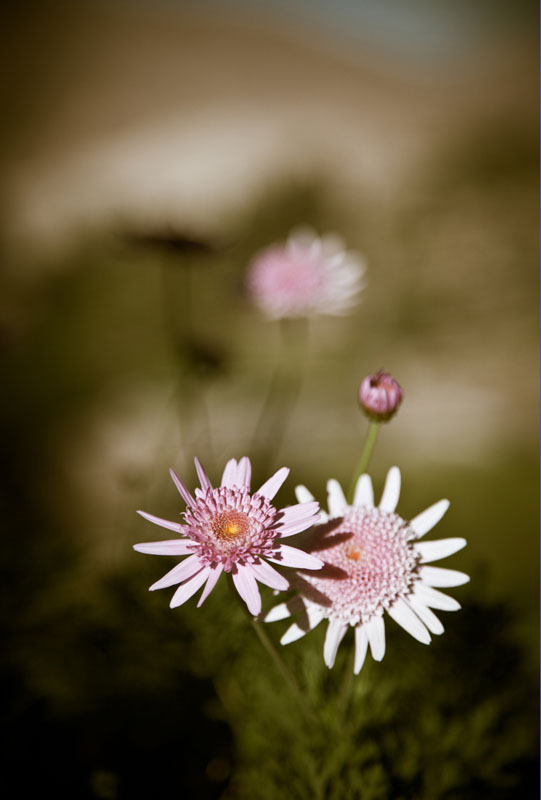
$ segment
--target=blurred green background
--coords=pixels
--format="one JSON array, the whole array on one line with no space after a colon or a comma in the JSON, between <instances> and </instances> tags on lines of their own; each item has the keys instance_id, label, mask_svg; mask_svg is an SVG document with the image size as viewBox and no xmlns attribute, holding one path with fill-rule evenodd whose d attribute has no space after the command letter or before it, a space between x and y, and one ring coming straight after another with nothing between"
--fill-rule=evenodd
<instances>
[{"instance_id":1,"label":"blurred green background","mask_svg":"<svg viewBox=\"0 0 541 800\"><path fill-rule=\"evenodd\" d=\"M6 787L21 794L49 787L59 798L418 798L537 797L539 616L538 281L538 129L537 8L531 4L399 3L378 3L99 3L22 3L7 15L2 35L3 89L0 343L3 379L2 404L2 705L8 738L3 774ZM166 472L171 465L193 487L195 454L217 481L227 458L251 454L257 480L286 463L292 473L277 499L291 504L296 483L305 483L323 503L329 476L348 484L367 427L355 401L360 378L382 367L392 372L406 391L403 408L381 434L371 466L377 493L392 463L403 470L402 516L409 518L444 495L452 501L437 536L465 536L469 546L448 564L472 574L470 586L452 592L464 606L457 615L442 615L447 633L426 649L391 627L385 661L366 665L355 684L347 718L338 722L332 711L348 656L344 645L332 674L323 666L321 630L283 651L322 714L321 728L306 727L242 614L221 584L199 611L193 601L172 612L167 591L149 595L146 588L165 571L164 560L139 556L130 547L159 533L134 514L137 507L173 519L183 508ZM311 321L307 343L283 347L280 326L263 318L244 293L244 275L252 254L300 224L338 233L367 260L367 284L358 307L347 317ZM298 396L285 387L273 414L260 418L277 367L300 376Z\"/></svg>"}]
</instances>

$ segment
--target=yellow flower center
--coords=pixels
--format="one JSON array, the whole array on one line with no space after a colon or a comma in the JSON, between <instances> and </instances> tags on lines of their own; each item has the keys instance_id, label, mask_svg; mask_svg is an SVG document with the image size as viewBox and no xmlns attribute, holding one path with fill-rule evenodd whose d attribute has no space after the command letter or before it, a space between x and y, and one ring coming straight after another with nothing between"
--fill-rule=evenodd
<instances>
[{"instance_id":1,"label":"yellow flower center","mask_svg":"<svg viewBox=\"0 0 541 800\"><path fill-rule=\"evenodd\" d=\"M247 532L249 528L249 520L246 514L235 511L227 511L216 515L210 524L213 532L218 539L225 540L229 540L237 538L241 536Z\"/></svg>"}]
</instances>

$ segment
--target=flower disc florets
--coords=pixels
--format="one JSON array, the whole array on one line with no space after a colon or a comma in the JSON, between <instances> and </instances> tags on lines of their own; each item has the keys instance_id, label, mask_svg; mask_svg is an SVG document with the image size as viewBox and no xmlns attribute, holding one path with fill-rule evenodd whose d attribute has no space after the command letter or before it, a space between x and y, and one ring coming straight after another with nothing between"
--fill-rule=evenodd
<instances>
[{"instance_id":1,"label":"flower disc florets","mask_svg":"<svg viewBox=\"0 0 541 800\"><path fill-rule=\"evenodd\" d=\"M302 580L304 596L315 603L324 596L330 604L324 616L332 616L351 625L367 622L376 614L382 614L401 594L408 593L417 577L417 567L421 559L413 547L414 533L397 514L382 512L378 509L350 508L343 518L317 527L317 554L325 563L325 567L316 574L303 576Z\"/></svg>"},{"instance_id":2,"label":"flower disc florets","mask_svg":"<svg viewBox=\"0 0 541 800\"><path fill-rule=\"evenodd\" d=\"M196 492L195 506L187 508L184 516L188 535L196 541L192 550L201 560L210 565L222 564L225 571L229 573L235 563L253 563L258 556L272 556L274 541L278 535L278 530L272 528L278 512L269 500L256 494L251 496L246 489L220 487L215 489L209 489L206 493Z\"/></svg>"}]
</instances>

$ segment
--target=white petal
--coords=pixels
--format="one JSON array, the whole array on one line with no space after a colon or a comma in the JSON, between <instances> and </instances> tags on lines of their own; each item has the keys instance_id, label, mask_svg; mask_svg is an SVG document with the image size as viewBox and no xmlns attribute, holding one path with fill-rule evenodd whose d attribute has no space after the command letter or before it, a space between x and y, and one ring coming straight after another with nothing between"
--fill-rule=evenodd
<instances>
[{"instance_id":1,"label":"white petal","mask_svg":"<svg viewBox=\"0 0 541 800\"><path fill-rule=\"evenodd\" d=\"M271 588L281 591L286 591L289 587L289 581L276 570L268 564L261 560L258 564L250 564L250 568L257 580Z\"/></svg>"},{"instance_id":2,"label":"white petal","mask_svg":"<svg viewBox=\"0 0 541 800\"><path fill-rule=\"evenodd\" d=\"M318 558L299 549L286 545L281 545L277 548L276 557L266 557L269 561L286 566L293 567L300 569L319 569L323 567L323 562Z\"/></svg>"},{"instance_id":3,"label":"white petal","mask_svg":"<svg viewBox=\"0 0 541 800\"><path fill-rule=\"evenodd\" d=\"M368 643L368 637L363 625L358 625L355 630L355 651L354 674L358 675L364 663L367 651Z\"/></svg>"},{"instance_id":4,"label":"white petal","mask_svg":"<svg viewBox=\"0 0 541 800\"><path fill-rule=\"evenodd\" d=\"M238 564L235 571L232 573L233 581L238 592L247 605L248 609L253 616L257 616L261 610L261 598L255 577L249 565L243 566Z\"/></svg>"},{"instance_id":5,"label":"white petal","mask_svg":"<svg viewBox=\"0 0 541 800\"><path fill-rule=\"evenodd\" d=\"M421 543L416 543L412 546L418 552L421 557L421 563L427 563L447 557L457 552L468 544L464 538L457 537Z\"/></svg>"},{"instance_id":6,"label":"white petal","mask_svg":"<svg viewBox=\"0 0 541 800\"><path fill-rule=\"evenodd\" d=\"M184 583L177 589L170 602L170 608L174 608L180 606L196 593L208 577L211 571L209 567L206 567Z\"/></svg>"},{"instance_id":7,"label":"white petal","mask_svg":"<svg viewBox=\"0 0 541 800\"><path fill-rule=\"evenodd\" d=\"M153 591L181 583L187 580L202 569L203 565L199 557L195 555L191 555L178 564L159 580L150 586L149 591Z\"/></svg>"},{"instance_id":8,"label":"white petal","mask_svg":"<svg viewBox=\"0 0 541 800\"><path fill-rule=\"evenodd\" d=\"M448 500L444 499L434 504L411 520L409 524L418 537L421 537L434 527L441 519L448 509L450 504Z\"/></svg>"},{"instance_id":9,"label":"white petal","mask_svg":"<svg viewBox=\"0 0 541 800\"><path fill-rule=\"evenodd\" d=\"M332 668L334 665L337 652L339 645L343 638L349 626L341 622L332 619L329 623L326 634L324 648L324 661L328 668Z\"/></svg>"},{"instance_id":10,"label":"white petal","mask_svg":"<svg viewBox=\"0 0 541 800\"><path fill-rule=\"evenodd\" d=\"M203 591L197 605L198 609L201 606L212 590L215 586L220 576L223 571L223 564L218 564L217 566L211 569L210 573Z\"/></svg>"},{"instance_id":11,"label":"white petal","mask_svg":"<svg viewBox=\"0 0 541 800\"><path fill-rule=\"evenodd\" d=\"M186 529L186 526L181 525L180 523L167 520L157 517L144 511L138 510L137 512L140 516L149 521L159 526L179 533Z\"/></svg>"},{"instance_id":12,"label":"white petal","mask_svg":"<svg viewBox=\"0 0 541 800\"><path fill-rule=\"evenodd\" d=\"M294 624L292 624L280 640L281 644L286 645L302 637L309 631L313 630L321 621L324 617L324 611L320 607L309 604L305 607L303 603L303 612Z\"/></svg>"},{"instance_id":13,"label":"white petal","mask_svg":"<svg viewBox=\"0 0 541 800\"><path fill-rule=\"evenodd\" d=\"M353 505L357 507L363 506L372 507L374 506L374 495L372 483L370 476L368 474L364 474L359 477L355 490Z\"/></svg>"},{"instance_id":14,"label":"white petal","mask_svg":"<svg viewBox=\"0 0 541 800\"><path fill-rule=\"evenodd\" d=\"M462 572L443 568L433 567L422 567L419 572L422 582L429 586L440 587L453 587L465 584L470 580L469 576Z\"/></svg>"},{"instance_id":15,"label":"white petal","mask_svg":"<svg viewBox=\"0 0 541 800\"><path fill-rule=\"evenodd\" d=\"M288 618L294 614L300 611L304 608L304 604L298 595L284 603L281 603L272 608L264 617L264 622L273 622Z\"/></svg>"},{"instance_id":16,"label":"white petal","mask_svg":"<svg viewBox=\"0 0 541 800\"><path fill-rule=\"evenodd\" d=\"M420 601L418 597L412 594L408 596L407 601L408 604L422 621L431 633L438 635L442 634L444 631L443 625L433 612L424 604Z\"/></svg>"},{"instance_id":17,"label":"white petal","mask_svg":"<svg viewBox=\"0 0 541 800\"><path fill-rule=\"evenodd\" d=\"M364 624L364 628L367 635L373 659L380 662L383 658L385 653L385 629L383 616L374 616L369 622Z\"/></svg>"},{"instance_id":18,"label":"white petal","mask_svg":"<svg viewBox=\"0 0 541 800\"><path fill-rule=\"evenodd\" d=\"M382 511L394 512L397 506L400 497L401 479L400 469L394 465L388 472L382 496L379 506Z\"/></svg>"},{"instance_id":19,"label":"white petal","mask_svg":"<svg viewBox=\"0 0 541 800\"><path fill-rule=\"evenodd\" d=\"M163 555L186 555L192 551L193 543L190 539L180 539L178 540L167 540L158 542L134 544L133 549L141 553Z\"/></svg>"},{"instance_id":20,"label":"white petal","mask_svg":"<svg viewBox=\"0 0 541 800\"><path fill-rule=\"evenodd\" d=\"M330 479L327 483L328 501L328 506L330 517L339 517L343 515L347 507L347 502L343 491L338 481L334 479Z\"/></svg>"},{"instance_id":21,"label":"white petal","mask_svg":"<svg viewBox=\"0 0 541 800\"><path fill-rule=\"evenodd\" d=\"M418 582L415 587L413 595L418 597L424 604L432 608L449 611L459 610L461 607L459 603L454 599L420 582Z\"/></svg>"},{"instance_id":22,"label":"white petal","mask_svg":"<svg viewBox=\"0 0 541 800\"><path fill-rule=\"evenodd\" d=\"M289 473L289 468L283 467L277 471L274 475L265 482L256 493L270 500L272 500L286 479Z\"/></svg>"},{"instance_id":23,"label":"white petal","mask_svg":"<svg viewBox=\"0 0 541 800\"><path fill-rule=\"evenodd\" d=\"M310 502L314 501L315 499L311 492L303 485L300 485L295 488L295 494L297 499L299 503L303 503Z\"/></svg>"},{"instance_id":24,"label":"white petal","mask_svg":"<svg viewBox=\"0 0 541 800\"><path fill-rule=\"evenodd\" d=\"M293 623L281 637L280 642L282 645L286 645L303 637L307 633L309 629L300 627L297 623Z\"/></svg>"},{"instance_id":25,"label":"white petal","mask_svg":"<svg viewBox=\"0 0 541 800\"><path fill-rule=\"evenodd\" d=\"M307 603L304 610L303 616L307 616L308 624L310 630L314 629L322 620L325 616L325 612L323 608L319 606L315 605L311 603Z\"/></svg>"},{"instance_id":26,"label":"white petal","mask_svg":"<svg viewBox=\"0 0 541 800\"><path fill-rule=\"evenodd\" d=\"M403 599L399 598L386 612L405 630L416 639L422 643L429 644L431 640L430 634L425 626Z\"/></svg>"}]
</instances>

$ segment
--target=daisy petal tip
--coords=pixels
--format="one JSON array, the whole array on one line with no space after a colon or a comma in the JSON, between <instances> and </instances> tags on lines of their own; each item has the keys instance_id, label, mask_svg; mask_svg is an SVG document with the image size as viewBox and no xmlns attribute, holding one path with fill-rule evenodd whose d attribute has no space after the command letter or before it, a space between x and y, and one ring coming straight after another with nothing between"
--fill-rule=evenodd
<instances>
[{"instance_id":1,"label":"daisy petal tip","mask_svg":"<svg viewBox=\"0 0 541 800\"><path fill-rule=\"evenodd\" d=\"M315 499L311 492L303 485L298 485L300 486L295 487L295 494L296 498L299 503L311 502L315 501Z\"/></svg>"},{"instance_id":2,"label":"daisy petal tip","mask_svg":"<svg viewBox=\"0 0 541 800\"><path fill-rule=\"evenodd\" d=\"M370 508L374 506L374 492L372 482L370 477L367 473L363 473L359 477L356 484L354 493L353 506L358 507L366 506Z\"/></svg>"},{"instance_id":3,"label":"daisy petal tip","mask_svg":"<svg viewBox=\"0 0 541 800\"><path fill-rule=\"evenodd\" d=\"M258 489L256 493L264 497L269 500L272 500L288 477L290 470L288 467L282 467Z\"/></svg>"},{"instance_id":4,"label":"daisy petal tip","mask_svg":"<svg viewBox=\"0 0 541 800\"><path fill-rule=\"evenodd\" d=\"M416 535L420 538L437 525L446 513L450 505L450 501L446 499L442 499L423 511L410 521L409 525Z\"/></svg>"}]
</instances>

